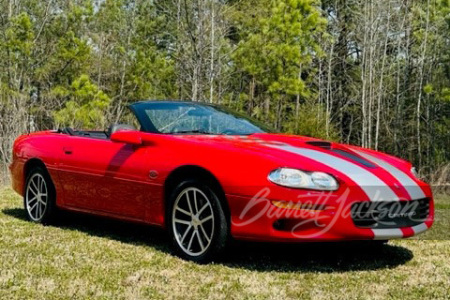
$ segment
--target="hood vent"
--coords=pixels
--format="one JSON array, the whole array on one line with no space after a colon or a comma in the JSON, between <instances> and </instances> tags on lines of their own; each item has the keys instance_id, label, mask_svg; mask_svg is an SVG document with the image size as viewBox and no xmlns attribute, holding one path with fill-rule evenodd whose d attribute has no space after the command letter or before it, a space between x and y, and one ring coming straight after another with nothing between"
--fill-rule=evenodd
<instances>
[{"instance_id":1,"label":"hood vent","mask_svg":"<svg viewBox=\"0 0 450 300\"><path fill-rule=\"evenodd\" d=\"M357 162L369 168L376 168L376 165L373 164L369 161L361 157L349 152L339 149L333 149L330 151L337 153L341 155Z\"/></svg>"},{"instance_id":2,"label":"hood vent","mask_svg":"<svg viewBox=\"0 0 450 300\"><path fill-rule=\"evenodd\" d=\"M369 161L351 152L346 151L341 149L333 148L332 149L332 145L330 142L322 141L309 141L305 143L307 144L331 151L354 161L369 168L376 168L376 165L375 165Z\"/></svg>"},{"instance_id":3,"label":"hood vent","mask_svg":"<svg viewBox=\"0 0 450 300\"><path fill-rule=\"evenodd\" d=\"M328 150L331 150L331 144L330 142L322 141L309 141L305 143L307 144L318 147Z\"/></svg>"}]
</instances>

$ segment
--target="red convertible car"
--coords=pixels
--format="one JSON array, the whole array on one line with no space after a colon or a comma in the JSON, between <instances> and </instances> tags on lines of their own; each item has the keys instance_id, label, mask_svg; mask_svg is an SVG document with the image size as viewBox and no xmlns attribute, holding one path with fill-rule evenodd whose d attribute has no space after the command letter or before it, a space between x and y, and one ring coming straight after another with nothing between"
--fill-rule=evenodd
<instances>
[{"instance_id":1,"label":"red convertible car","mask_svg":"<svg viewBox=\"0 0 450 300\"><path fill-rule=\"evenodd\" d=\"M385 241L389 239L410 237L429 229L434 219L433 198L429 185L420 180L409 162L377 151L306 137L271 133L265 126L219 106L190 102L164 101L149 101L132 104L130 110L106 131L84 131L68 128L33 133L20 136L15 142L11 170L14 190L23 196L26 213L32 222L48 223L59 209L84 212L164 227L172 238L175 251L184 258L199 262L211 261L222 250L229 238L271 242L366 240Z\"/></svg>"}]
</instances>

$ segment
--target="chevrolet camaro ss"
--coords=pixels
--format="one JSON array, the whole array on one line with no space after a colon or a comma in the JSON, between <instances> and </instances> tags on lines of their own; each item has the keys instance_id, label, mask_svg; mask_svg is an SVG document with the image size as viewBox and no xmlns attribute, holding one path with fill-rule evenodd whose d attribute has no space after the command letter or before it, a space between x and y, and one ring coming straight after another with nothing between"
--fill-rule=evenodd
<instances>
[{"instance_id":1,"label":"chevrolet camaro ss","mask_svg":"<svg viewBox=\"0 0 450 300\"><path fill-rule=\"evenodd\" d=\"M82 212L159 226L166 229L171 238L175 252L183 258L199 262L211 261L223 250L229 239L277 242L371 240L375 243L395 238L407 238L429 229L434 219L433 199L430 186L418 178L415 170L409 162L377 151L307 137L273 133L262 124L221 107L193 102L163 101L146 101L132 104L119 120L104 131L85 131L68 128L31 133L20 136L14 143L11 169L13 189L23 196L25 211L32 222L48 223L60 209Z\"/></svg>"}]
</instances>

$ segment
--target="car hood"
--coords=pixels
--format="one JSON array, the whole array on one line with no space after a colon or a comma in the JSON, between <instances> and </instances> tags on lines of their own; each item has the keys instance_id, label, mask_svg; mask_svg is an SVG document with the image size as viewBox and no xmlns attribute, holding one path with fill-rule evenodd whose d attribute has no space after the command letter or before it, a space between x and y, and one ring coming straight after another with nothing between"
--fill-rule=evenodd
<instances>
[{"instance_id":1,"label":"car hood","mask_svg":"<svg viewBox=\"0 0 450 300\"><path fill-rule=\"evenodd\" d=\"M199 135L184 137L202 144L208 144L221 147L250 151L276 161L280 167L293 167L308 171L321 171L329 173L337 177L340 181L360 186L371 199L382 200L417 199L426 197L420 186L422 182L415 178L411 171L411 163L390 155L376 151L355 146L342 144L303 136L276 134L259 133L247 136L235 136L219 135L215 136Z\"/></svg>"},{"instance_id":2,"label":"car hood","mask_svg":"<svg viewBox=\"0 0 450 300\"><path fill-rule=\"evenodd\" d=\"M257 133L250 135L243 135L239 136L233 135L179 135L178 138L188 140L199 144L236 149L244 149L277 157L283 156L282 150L299 155L303 155L297 150L307 149L319 151L335 155L341 155L348 156L345 158L351 159L363 164L367 164L373 167L373 162L367 161L370 155L377 159L385 160L389 163L403 170L410 171L411 165L408 161L377 151L356 146L327 141L315 138L304 136L281 134Z\"/></svg>"}]
</instances>

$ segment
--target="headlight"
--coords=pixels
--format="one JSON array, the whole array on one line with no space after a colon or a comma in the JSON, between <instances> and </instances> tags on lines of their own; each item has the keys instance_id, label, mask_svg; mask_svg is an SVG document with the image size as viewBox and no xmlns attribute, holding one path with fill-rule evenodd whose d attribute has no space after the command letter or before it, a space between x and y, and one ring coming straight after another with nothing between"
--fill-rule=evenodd
<instances>
[{"instance_id":1,"label":"headlight","mask_svg":"<svg viewBox=\"0 0 450 300\"><path fill-rule=\"evenodd\" d=\"M420 179L417 169L414 167L411 168L411 173L418 179Z\"/></svg>"},{"instance_id":2,"label":"headlight","mask_svg":"<svg viewBox=\"0 0 450 300\"><path fill-rule=\"evenodd\" d=\"M321 190L332 191L337 190L339 186L335 178L327 173L319 172L306 172L295 169L287 168L279 168L269 173L268 179L274 183L282 186L294 188L300 188L317 190Z\"/></svg>"}]
</instances>

